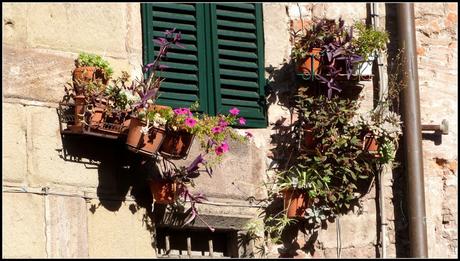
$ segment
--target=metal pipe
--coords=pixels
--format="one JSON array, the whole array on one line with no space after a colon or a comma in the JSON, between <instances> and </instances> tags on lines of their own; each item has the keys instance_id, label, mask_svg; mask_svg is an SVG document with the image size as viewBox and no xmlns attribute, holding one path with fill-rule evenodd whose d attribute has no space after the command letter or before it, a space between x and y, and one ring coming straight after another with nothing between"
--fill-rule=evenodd
<instances>
[{"instance_id":1,"label":"metal pipe","mask_svg":"<svg viewBox=\"0 0 460 261\"><path fill-rule=\"evenodd\" d=\"M387 225L385 212L384 195L384 188L382 174L382 169L379 169L378 178L379 207L380 218L381 248L381 258L386 258L386 225ZM379 77L379 100L384 100L388 93L388 91L383 72L383 66L381 52L379 52L377 56L378 71ZM379 20L378 3L372 2L370 8L371 6L371 23L376 31L379 27Z\"/></svg>"},{"instance_id":2,"label":"metal pipe","mask_svg":"<svg viewBox=\"0 0 460 261\"><path fill-rule=\"evenodd\" d=\"M403 63L401 79L406 85L401 94L402 119L404 123L404 134L403 132L405 164L407 176L407 202L409 218L409 230L410 252L410 257L428 257L426 222L424 183L421 133L418 74L414 17L414 7L413 3L398 3L396 6L396 12L398 24L398 43L399 47L402 51Z\"/></svg>"}]
</instances>

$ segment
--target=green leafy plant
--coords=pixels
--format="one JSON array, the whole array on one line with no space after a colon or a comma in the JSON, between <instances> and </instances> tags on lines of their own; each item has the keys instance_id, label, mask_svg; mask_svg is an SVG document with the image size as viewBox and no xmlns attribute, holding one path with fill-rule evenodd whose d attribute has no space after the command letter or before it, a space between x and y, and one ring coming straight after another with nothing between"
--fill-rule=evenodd
<instances>
[{"instance_id":1,"label":"green leafy plant","mask_svg":"<svg viewBox=\"0 0 460 261\"><path fill-rule=\"evenodd\" d=\"M76 65L77 67L88 66L92 66L97 67L101 69L103 69L106 74L107 78L111 76L113 74L113 70L110 65L109 62L98 55L86 53L82 52L83 53L80 53L76 61Z\"/></svg>"},{"instance_id":2,"label":"green leafy plant","mask_svg":"<svg viewBox=\"0 0 460 261\"><path fill-rule=\"evenodd\" d=\"M352 44L356 51L356 53L364 58L364 61L367 61L374 53L378 51L382 51L386 49L386 45L389 41L389 37L387 32L374 29L365 25L363 22L359 21L354 24L355 34L358 34L352 40Z\"/></svg>"}]
</instances>

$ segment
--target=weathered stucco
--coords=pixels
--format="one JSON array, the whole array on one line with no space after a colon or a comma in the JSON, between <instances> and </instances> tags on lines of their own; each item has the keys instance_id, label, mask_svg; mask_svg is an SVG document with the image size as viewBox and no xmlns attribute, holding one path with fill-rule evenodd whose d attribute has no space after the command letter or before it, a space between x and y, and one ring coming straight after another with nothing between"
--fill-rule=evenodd
<instances>
[{"instance_id":1,"label":"weathered stucco","mask_svg":"<svg viewBox=\"0 0 460 261\"><path fill-rule=\"evenodd\" d=\"M70 80L74 61L80 50L102 55L110 61L116 75L125 69L134 77L139 75L142 62L142 37L140 3L8 3L2 5L3 21L2 91L3 127L3 257L155 257L154 232L146 218L149 208L140 199L149 197L148 188L134 170L124 168L126 154L117 152L119 146L97 141L84 143L62 139L60 135L56 107L64 92L64 84ZM457 3L415 3L422 124L439 124L442 119L449 120L449 134L442 137L442 143L425 138L423 144L429 257L456 257L458 249L457 210L458 141L457 40L458 34ZM270 87L268 98L268 129L252 129L254 139L250 146L231 144L235 149L211 178L204 175L198 180L197 189L210 195L210 200L219 204L198 206L203 213L248 219L257 217L257 209L248 206L247 197L262 199L267 195L262 184L276 163L271 151L276 145L275 137L280 126L289 126L292 116L286 105L294 83L291 77L289 31L291 27L298 28L301 16L306 22L315 17L343 18L348 24L357 19L366 20L367 8L365 3L264 3L265 68ZM340 218L341 257L376 257L378 237L375 197L376 193L374 187L363 200L363 214L351 213ZM398 214L402 204L398 185L399 176L390 172L384 176L386 217L388 225L387 238L387 256L393 257L406 255L404 237L407 226ZM299 247L292 250L300 257L337 257L336 224L332 222L326 230L321 230L313 254L300 249L308 244L309 235L299 234L296 240ZM96 160L96 164L83 164L63 157L63 148L74 149L76 145L85 147ZM363 108L371 107L372 83L365 83ZM284 251L283 245L269 245L268 256L277 257ZM385 26L385 4L379 4L381 12L380 25ZM100 152L95 143L110 147L109 153ZM49 187L49 195L43 195L42 187ZM191 154L198 150L195 143Z\"/></svg>"}]
</instances>

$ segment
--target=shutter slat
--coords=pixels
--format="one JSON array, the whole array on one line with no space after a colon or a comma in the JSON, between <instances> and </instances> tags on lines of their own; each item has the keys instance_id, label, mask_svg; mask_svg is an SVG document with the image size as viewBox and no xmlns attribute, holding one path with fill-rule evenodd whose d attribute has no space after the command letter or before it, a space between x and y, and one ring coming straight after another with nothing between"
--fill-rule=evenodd
<instances>
[{"instance_id":1,"label":"shutter slat","mask_svg":"<svg viewBox=\"0 0 460 261\"><path fill-rule=\"evenodd\" d=\"M254 40L256 39L256 35L254 33L238 32L239 31L223 30L219 29L217 32L219 36L235 37L240 38Z\"/></svg>"},{"instance_id":2,"label":"shutter slat","mask_svg":"<svg viewBox=\"0 0 460 261\"><path fill-rule=\"evenodd\" d=\"M221 76L229 76L238 77L253 78L257 80L258 76L258 74L253 72L240 71L236 70L222 69L219 70ZM226 78L228 77L223 77Z\"/></svg>"},{"instance_id":3,"label":"shutter slat","mask_svg":"<svg viewBox=\"0 0 460 261\"><path fill-rule=\"evenodd\" d=\"M156 21L154 24L154 28L163 28L167 30L169 30L173 28L176 28L176 32L183 30L195 32L196 30L195 26L194 25L186 24L175 23L159 21Z\"/></svg>"},{"instance_id":4,"label":"shutter slat","mask_svg":"<svg viewBox=\"0 0 460 261\"><path fill-rule=\"evenodd\" d=\"M220 4L216 4L218 8L221 7L228 7L236 9L241 9L252 10L250 11L254 10L255 6L252 4L245 4L241 3L235 4L228 4L218 3Z\"/></svg>"},{"instance_id":5,"label":"shutter slat","mask_svg":"<svg viewBox=\"0 0 460 261\"><path fill-rule=\"evenodd\" d=\"M227 66L242 67L250 69L256 69L258 68L257 63L253 62L247 62L235 60L225 59L219 59L219 61L220 65Z\"/></svg>"},{"instance_id":6,"label":"shutter slat","mask_svg":"<svg viewBox=\"0 0 460 261\"><path fill-rule=\"evenodd\" d=\"M177 94L179 93L174 93L164 92L160 91L160 98L165 99L171 100L186 101L193 102L198 100L198 96L193 94L187 94L183 93Z\"/></svg>"},{"instance_id":7,"label":"shutter slat","mask_svg":"<svg viewBox=\"0 0 460 261\"><path fill-rule=\"evenodd\" d=\"M255 52L250 53L252 52L234 51L222 49L219 49L219 55L223 55L237 57L251 59L257 59L257 54L253 53Z\"/></svg>"},{"instance_id":8,"label":"shutter slat","mask_svg":"<svg viewBox=\"0 0 460 261\"><path fill-rule=\"evenodd\" d=\"M196 42L196 36L194 35L181 33L181 42L186 41L191 41ZM160 37L164 37L164 31L153 31L152 36L155 38Z\"/></svg>"},{"instance_id":9,"label":"shutter slat","mask_svg":"<svg viewBox=\"0 0 460 261\"><path fill-rule=\"evenodd\" d=\"M228 89L223 89L221 92L222 96L229 97L239 97L248 98L252 98L257 100L259 97L259 95L257 93L249 91L234 90Z\"/></svg>"},{"instance_id":10,"label":"shutter slat","mask_svg":"<svg viewBox=\"0 0 460 261\"><path fill-rule=\"evenodd\" d=\"M194 72L198 71L198 69L196 65L190 64L179 63L171 62L166 62L162 61L161 64L162 65L164 65L170 67L166 69L168 69L172 68L175 69L179 69L189 71L194 71Z\"/></svg>"},{"instance_id":11,"label":"shutter slat","mask_svg":"<svg viewBox=\"0 0 460 261\"><path fill-rule=\"evenodd\" d=\"M177 20L184 21L188 22L195 23L196 20L194 15L185 14L177 13L166 12L160 11L155 11L153 14L154 19L157 20L154 18L161 18L164 20Z\"/></svg>"},{"instance_id":12,"label":"shutter slat","mask_svg":"<svg viewBox=\"0 0 460 261\"><path fill-rule=\"evenodd\" d=\"M173 90L190 91L195 91L195 92L199 90L197 86L194 84L185 84L170 82L165 82L165 81L161 83L161 85L160 90L169 89Z\"/></svg>"},{"instance_id":13,"label":"shutter slat","mask_svg":"<svg viewBox=\"0 0 460 261\"><path fill-rule=\"evenodd\" d=\"M182 60L193 61L197 61L197 56L192 54L182 54L174 53L170 51L169 53L168 51L167 58L168 60L175 59ZM156 51L154 52L155 56L160 52Z\"/></svg>"},{"instance_id":14,"label":"shutter slat","mask_svg":"<svg viewBox=\"0 0 460 261\"><path fill-rule=\"evenodd\" d=\"M259 85L255 82L246 81L234 80L226 79L222 79L221 81L221 85L227 85L241 87L252 88L256 90L260 89L259 88Z\"/></svg>"},{"instance_id":15,"label":"shutter slat","mask_svg":"<svg viewBox=\"0 0 460 261\"><path fill-rule=\"evenodd\" d=\"M159 3L152 3L151 5L154 7L161 8L165 8L170 9L174 11L195 11L195 7L194 5L182 4L177 4ZM176 12L179 13L181 12Z\"/></svg>"},{"instance_id":16,"label":"shutter slat","mask_svg":"<svg viewBox=\"0 0 460 261\"><path fill-rule=\"evenodd\" d=\"M222 101L223 106L237 106L246 107L259 108L260 106L258 102L256 101L251 101L239 99L233 99L223 98Z\"/></svg>"},{"instance_id":17,"label":"shutter slat","mask_svg":"<svg viewBox=\"0 0 460 261\"><path fill-rule=\"evenodd\" d=\"M162 72L157 72L156 75L167 79L175 79L187 81L198 81L198 77L195 74L179 73L164 71Z\"/></svg>"},{"instance_id":18,"label":"shutter slat","mask_svg":"<svg viewBox=\"0 0 460 261\"><path fill-rule=\"evenodd\" d=\"M219 39L218 42L219 46L228 46L242 48L254 49L255 50L257 49L257 45L255 43L236 41Z\"/></svg>"},{"instance_id":19,"label":"shutter slat","mask_svg":"<svg viewBox=\"0 0 460 261\"><path fill-rule=\"evenodd\" d=\"M239 28L244 29L253 30L255 29L255 25L252 23L247 23L231 21L222 20L218 20L217 23L218 26L223 26L235 28Z\"/></svg>"},{"instance_id":20,"label":"shutter slat","mask_svg":"<svg viewBox=\"0 0 460 261\"><path fill-rule=\"evenodd\" d=\"M246 19L255 20L255 16L254 14L238 12L223 10L217 9L217 14L218 18L221 17L228 17L242 19Z\"/></svg>"}]
</instances>

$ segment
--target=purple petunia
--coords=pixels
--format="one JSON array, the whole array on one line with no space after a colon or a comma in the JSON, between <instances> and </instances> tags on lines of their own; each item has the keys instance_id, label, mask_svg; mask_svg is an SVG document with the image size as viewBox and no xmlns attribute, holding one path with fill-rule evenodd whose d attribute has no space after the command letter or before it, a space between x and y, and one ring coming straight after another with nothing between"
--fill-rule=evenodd
<instances>
[{"instance_id":1,"label":"purple petunia","mask_svg":"<svg viewBox=\"0 0 460 261\"><path fill-rule=\"evenodd\" d=\"M186 117L185 123L188 127L193 128L195 126L197 121L193 118L192 117L188 117L187 119Z\"/></svg>"}]
</instances>

